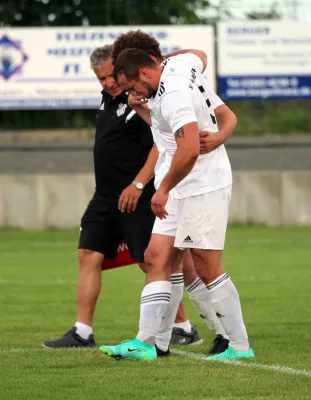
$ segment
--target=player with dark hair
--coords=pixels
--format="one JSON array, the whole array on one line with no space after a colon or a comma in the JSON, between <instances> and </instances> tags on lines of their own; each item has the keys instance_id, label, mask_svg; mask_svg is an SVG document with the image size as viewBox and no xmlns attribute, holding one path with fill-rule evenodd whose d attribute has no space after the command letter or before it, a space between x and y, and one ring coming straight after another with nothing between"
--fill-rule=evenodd
<instances>
[{"instance_id":1,"label":"player with dark hair","mask_svg":"<svg viewBox=\"0 0 311 400\"><path fill-rule=\"evenodd\" d=\"M194 270L192 257L187 253L184 262L184 272L185 284L191 300L198 310L203 318L206 325L216 333L216 337L211 348L211 353L214 354L224 351L228 345L228 338L223 327L212 308L210 295L204 284L197 276ZM219 98L213 91L207 88L212 110L216 116L221 128L217 134L214 132L200 132L201 153L204 154L214 150L225 142L232 134L236 126L237 120L234 114ZM114 62L122 51L129 48L137 48L146 52L156 63L161 63L164 59L161 53L160 46L156 39L138 29L119 36L114 43L112 57ZM179 343L187 341L191 326L188 321L188 326L183 323L185 316L181 305L177 313L176 321L182 321L182 329L178 324L174 324L171 343ZM129 99L129 104L145 119L147 123L151 124L149 109L146 111L141 104L140 99L136 100L130 94ZM159 165L165 158L159 137L156 133L154 127L151 128L159 151L159 159L157 163L157 170L161 169ZM201 57L203 52L198 50L184 50L177 53L186 53L190 52ZM161 181L166 171L164 166L164 174L156 173L162 178L156 179L156 183ZM210 308L205 308L208 302L210 303ZM172 54L165 57L171 57Z\"/></svg>"},{"instance_id":2,"label":"player with dark hair","mask_svg":"<svg viewBox=\"0 0 311 400\"><path fill-rule=\"evenodd\" d=\"M135 339L116 346L101 346L101 350L108 355L118 358L153 359L157 358L154 344L157 333L165 321L170 302L171 285L167 278L169 271L168 259L175 249L190 249L197 269L206 280L214 308L229 338L230 343L227 349L219 354L207 357L208 360L247 358L255 357L253 351L249 344L237 291L229 276L224 271L221 261L225 238L231 194L232 174L229 160L224 146L220 146L209 154L200 156L200 145L199 132L206 129L216 134L218 130L217 120L213 112L202 74L207 62L192 54L181 55L174 57L160 65L140 49L127 49L119 55L115 64L115 76L119 84L133 95L148 99L152 125L158 132L162 139L168 164L168 170L161 182L152 200L152 208L157 217L145 257L148 266L147 283L141 296L139 331Z\"/></svg>"},{"instance_id":3,"label":"player with dark hair","mask_svg":"<svg viewBox=\"0 0 311 400\"><path fill-rule=\"evenodd\" d=\"M113 45L112 58L112 62L114 66L117 58L122 51L131 48L137 48L143 51L149 55L161 61L163 57L161 51L159 42L155 38L140 30L130 31L124 34L121 34L115 41ZM186 50L183 52L187 52L190 50ZM182 51L178 51L179 55Z\"/></svg>"}]
</instances>

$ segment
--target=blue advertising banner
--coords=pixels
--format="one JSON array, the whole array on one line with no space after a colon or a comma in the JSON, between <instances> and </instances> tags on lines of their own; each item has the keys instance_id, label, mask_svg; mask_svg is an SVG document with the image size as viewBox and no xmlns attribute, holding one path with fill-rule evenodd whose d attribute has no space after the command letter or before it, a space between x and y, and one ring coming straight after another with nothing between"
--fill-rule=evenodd
<instances>
[{"instance_id":1,"label":"blue advertising banner","mask_svg":"<svg viewBox=\"0 0 311 400\"><path fill-rule=\"evenodd\" d=\"M301 21L247 21L243 22L227 22L218 24L218 80L220 97L225 100L232 99L302 99L311 98L311 34L310 23Z\"/></svg>"},{"instance_id":2,"label":"blue advertising banner","mask_svg":"<svg viewBox=\"0 0 311 400\"><path fill-rule=\"evenodd\" d=\"M311 98L311 76L280 76L274 75L276 76L257 76L239 77L235 76L219 77L219 88L220 96L223 100L232 99L280 99Z\"/></svg>"}]
</instances>

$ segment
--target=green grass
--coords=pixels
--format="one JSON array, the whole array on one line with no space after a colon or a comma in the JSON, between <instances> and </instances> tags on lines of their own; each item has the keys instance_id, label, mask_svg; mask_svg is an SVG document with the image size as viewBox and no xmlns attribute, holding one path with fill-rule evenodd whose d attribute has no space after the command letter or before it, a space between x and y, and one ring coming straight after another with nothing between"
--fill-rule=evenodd
<instances>
[{"instance_id":1,"label":"green grass","mask_svg":"<svg viewBox=\"0 0 311 400\"><path fill-rule=\"evenodd\" d=\"M259 100L257 101L231 101L226 104L236 113L238 120L238 126L233 136L260 136L306 134L311 131L311 115L309 112L311 102L308 100L278 100L270 101Z\"/></svg>"},{"instance_id":2,"label":"green grass","mask_svg":"<svg viewBox=\"0 0 311 400\"><path fill-rule=\"evenodd\" d=\"M228 232L224 263L239 291L250 339L257 356L255 360L245 361L246 366L229 365L205 362L198 359L177 355L151 362L116 361L106 358L96 350L50 350L41 348L41 343L46 339L57 337L69 329L75 321L75 294L77 274L77 232L36 232L0 231L0 362L1 368L0 399L32 399L77 399L81 400L108 399L226 399L311 399L311 376L294 375L260 368L262 364L285 366L298 370L311 370L310 334L311 330L311 271L310 267L311 251L310 229L296 228L280 229L257 227L231 227ZM97 309L94 327L98 344L114 343L136 336L140 293L144 280L143 274L135 266L104 272L102 293ZM188 352L206 353L212 337L186 298L192 323L197 325L206 342L202 346L181 349Z\"/></svg>"}]
</instances>

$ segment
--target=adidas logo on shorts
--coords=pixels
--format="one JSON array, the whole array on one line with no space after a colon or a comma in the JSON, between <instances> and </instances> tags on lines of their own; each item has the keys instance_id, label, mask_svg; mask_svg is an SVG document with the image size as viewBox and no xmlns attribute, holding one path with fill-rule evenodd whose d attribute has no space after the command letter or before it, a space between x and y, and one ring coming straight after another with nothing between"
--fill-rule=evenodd
<instances>
[{"instance_id":1,"label":"adidas logo on shorts","mask_svg":"<svg viewBox=\"0 0 311 400\"><path fill-rule=\"evenodd\" d=\"M183 243L193 243L193 242L190 236L188 236L184 239Z\"/></svg>"}]
</instances>

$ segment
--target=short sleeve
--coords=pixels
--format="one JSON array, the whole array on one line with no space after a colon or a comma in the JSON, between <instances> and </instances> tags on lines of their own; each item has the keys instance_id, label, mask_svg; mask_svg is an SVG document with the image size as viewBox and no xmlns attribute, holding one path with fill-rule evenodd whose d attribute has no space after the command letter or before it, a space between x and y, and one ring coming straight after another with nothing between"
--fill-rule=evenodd
<instances>
[{"instance_id":1,"label":"short sleeve","mask_svg":"<svg viewBox=\"0 0 311 400\"><path fill-rule=\"evenodd\" d=\"M192 53L186 53L182 55L183 61L186 62L194 67L195 67L196 70L201 73L203 72L203 64L201 58L196 55Z\"/></svg>"},{"instance_id":2,"label":"short sleeve","mask_svg":"<svg viewBox=\"0 0 311 400\"><path fill-rule=\"evenodd\" d=\"M218 107L224 104L224 103L213 90L209 88L209 84L208 79L206 76L203 76L204 88L206 92L207 97L209 100L211 104L211 107L213 111Z\"/></svg>"},{"instance_id":3,"label":"short sleeve","mask_svg":"<svg viewBox=\"0 0 311 400\"><path fill-rule=\"evenodd\" d=\"M219 97L216 93L211 90L210 89L208 94L211 105L213 111L220 106L224 104L224 103Z\"/></svg>"},{"instance_id":4,"label":"short sleeve","mask_svg":"<svg viewBox=\"0 0 311 400\"><path fill-rule=\"evenodd\" d=\"M191 96L184 92L176 90L168 93L164 96L161 102L161 112L164 119L168 124L172 132L174 133L180 128L185 125L193 122L197 122L197 118L194 110L192 101Z\"/></svg>"}]
</instances>

